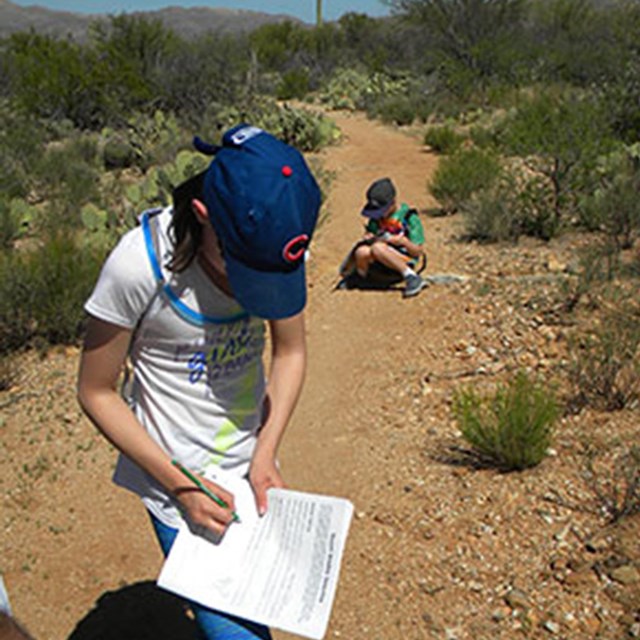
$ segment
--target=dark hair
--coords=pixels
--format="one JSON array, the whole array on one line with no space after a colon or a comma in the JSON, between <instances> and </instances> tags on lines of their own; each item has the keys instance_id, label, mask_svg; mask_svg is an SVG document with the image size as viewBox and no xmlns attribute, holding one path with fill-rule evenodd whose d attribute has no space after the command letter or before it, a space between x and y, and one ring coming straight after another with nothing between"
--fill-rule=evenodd
<instances>
[{"instance_id":1,"label":"dark hair","mask_svg":"<svg viewBox=\"0 0 640 640\"><path fill-rule=\"evenodd\" d=\"M168 270L179 272L185 270L191 263L196 256L201 242L202 232L202 226L195 216L191 206L193 198L202 199L203 195L203 184L206 170L190 178L176 187L172 192L173 206L173 214L169 229L173 244L172 256L167 265Z\"/></svg>"},{"instance_id":2,"label":"dark hair","mask_svg":"<svg viewBox=\"0 0 640 640\"><path fill-rule=\"evenodd\" d=\"M5 611L0 611L0 637L4 640L33 640L32 636L27 631L17 620Z\"/></svg>"}]
</instances>

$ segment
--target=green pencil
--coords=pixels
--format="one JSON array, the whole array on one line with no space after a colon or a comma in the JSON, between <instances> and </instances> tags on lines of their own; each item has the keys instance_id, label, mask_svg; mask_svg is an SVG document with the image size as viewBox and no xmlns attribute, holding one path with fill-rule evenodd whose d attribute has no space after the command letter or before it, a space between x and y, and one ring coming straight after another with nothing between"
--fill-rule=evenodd
<instances>
[{"instance_id":1,"label":"green pencil","mask_svg":"<svg viewBox=\"0 0 640 640\"><path fill-rule=\"evenodd\" d=\"M229 505L202 483L200 479L193 474L180 463L173 458L172 463L179 470L201 490L204 494L215 502L220 506L224 508L229 508ZM232 519L236 522L241 522L236 512L232 512Z\"/></svg>"}]
</instances>

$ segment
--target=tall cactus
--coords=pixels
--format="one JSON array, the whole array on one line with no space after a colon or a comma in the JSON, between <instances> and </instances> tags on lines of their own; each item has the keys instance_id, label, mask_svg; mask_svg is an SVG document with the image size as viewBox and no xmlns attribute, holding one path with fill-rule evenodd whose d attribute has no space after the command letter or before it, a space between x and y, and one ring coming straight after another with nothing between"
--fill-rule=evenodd
<instances>
[{"instance_id":1,"label":"tall cactus","mask_svg":"<svg viewBox=\"0 0 640 640\"><path fill-rule=\"evenodd\" d=\"M322 26L323 19L322 16L322 0L317 0L316 3L316 26L318 27Z\"/></svg>"}]
</instances>

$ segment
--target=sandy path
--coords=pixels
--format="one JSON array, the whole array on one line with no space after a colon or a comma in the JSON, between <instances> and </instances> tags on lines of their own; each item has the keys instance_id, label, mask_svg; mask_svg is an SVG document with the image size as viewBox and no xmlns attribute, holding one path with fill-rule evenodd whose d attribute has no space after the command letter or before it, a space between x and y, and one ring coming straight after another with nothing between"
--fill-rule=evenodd
<instances>
[{"instance_id":1,"label":"sandy path","mask_svg":"<svg viewBox=\"0 0 640 640\"><path fill-rule=\"evenodd\" d=\"M363 219L359 214L364 202L364 193L371 181L384 176L392 177L400 198L421 210L433 204L427 194L427 178L435 168L435 156L425 152L419 141L405 133L385 127L358 114L332 114L343 133L343 143L324 152L324 166L335 175L327 204L328 220L322 225L314 242L312 260L309 271L310 299L307 314L309 356L310 364L304 393L281 453L288 476L308 489L343 492L351 474L353 450L350 433L366 426L351 418L361 414L361 409L354 400L362 396L372 378L370 369L384 350L379 348L401 315L424 307L428 293L421 299L403 300L400 292L335 291L338 266L352 243L363 231ZM435 237L427 233L427 250L429 257L429 271L446 269L447 255Z\"/></svg>"},{"instance_id":2,"label":"sandy path","mask_svg":"<svg viewBox=\"0 0 640 640\"><path fill-rule=\"evenodd\" d=\"M357 513L364 513L375 499L375 487L380 477L374 466L383 463L385 451L378 445L373 452L370 445L384 442L382 434L376 429L378 412L389 373L402 368L401 362L413 347L400 338L407 322L413 327L433 304L435 288L427 289L416 299L404 300L399 289L393 292L335 291L338 266L354 240L363 232L363 218L358 214L364 203L364 193L371 181L384 176L392 177L400 199L422 210L434 204L427 194L427 180L435 168L436 158L424 150L416 136L381 125L360 115L333 115L344 134L343 144L323 152L325 167L336 174L327 204L329 216L315 240L309 274L311 288L308 318L309 371L303 396L282 449L282 461L287 479L299 488L349 497L354 503ZM366 559L362 559L360 546L369 544L366 522L355 519L343 570L343 578L334 617L353 639L360 620L379 618L388 605L386 593L377 591L375 570ZM449 264L448 252L440 236L429 231L429 221L423 217L426 232L430 271L446 271Z\"/></svg>"}]
</instances>

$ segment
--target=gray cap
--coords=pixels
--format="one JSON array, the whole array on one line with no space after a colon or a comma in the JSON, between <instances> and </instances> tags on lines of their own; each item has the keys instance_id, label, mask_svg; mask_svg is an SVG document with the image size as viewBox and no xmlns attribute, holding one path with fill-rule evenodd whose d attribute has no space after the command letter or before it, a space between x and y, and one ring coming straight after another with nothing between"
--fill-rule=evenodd
<instances>
[{"instance_id":1,"label":"gray cap","mask_svg":"<svg viewBox=\"0 0 640 640\"><path fill-rule=\"evenodd\" d=\"M392 181L388 178L382 178L372 183L366 193L367 201L362 211L362 215L374 219L379 219L385 216L396 197L396 190Z\"/></svg>"}]
</instances>

